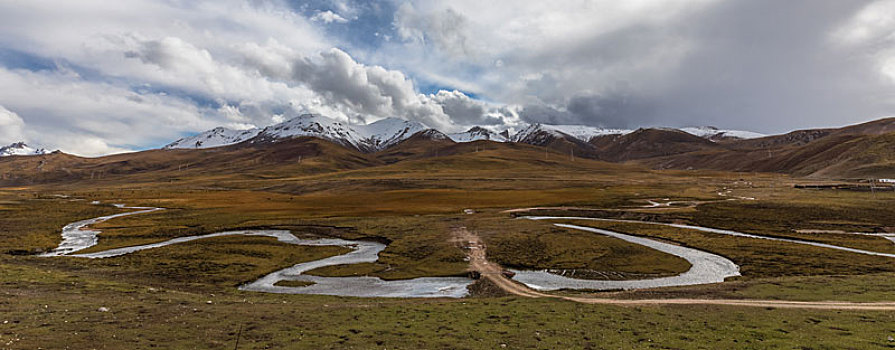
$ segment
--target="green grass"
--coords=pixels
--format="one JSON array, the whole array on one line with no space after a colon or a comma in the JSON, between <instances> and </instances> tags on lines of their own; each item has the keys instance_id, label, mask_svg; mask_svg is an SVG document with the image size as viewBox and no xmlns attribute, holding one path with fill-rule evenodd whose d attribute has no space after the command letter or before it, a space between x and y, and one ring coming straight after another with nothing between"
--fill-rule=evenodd
<instances>
[{"instance_id":1,"label":"green grass","mask_svg":"<svg viewBox=\"0 0 895 350\"><path fill-rule=\"evenodd\" d=\"M502 214L483 218L469 219L469 228L482 236L486 243L489 259L506 266L524 269L549 269L572 273L581 278L604 279L608 278L620 279L654 277L675 275L688 271L691 265L684 259L648 248L614 238L591 233L554 227L551 223L511 219Z\"/></svg>"},{"instance_id":2,"label":"green grass","mask_svg":"<svg viewBox=\"0 0 895 350\"><path fill-rule=\"evenodd\" d=\"M735 237L686 229L654 225L605 222L585 220L569 220L565 222L582 226L602 228L618 232L659 239L710 252L726 257L738 265L743 276L750 277L763 277L842 274L849 275L895 272L895 265L892 258L866 255L800 244L741 237Z\"/></svg>"},{"instance_id":3,"label":"green grass","mask_svg":"<svg viewBox=\"0 0 895 350\"><path fill-rule=\"evenodd\" d=\"M337 277L372 276L381 275L388 270L388 265L380 263L358 263L360 264L342 265L335 265L318 268L306 272L305 274L326 277Z\"/></svg>"},{"instance_id":4,"label":"green grass","mask_svg":"<svg viewBox=\"0 0 895 350\"><path fill-rule=\"evenodd\" d=\"M826 204L811 201L801 202L798 197L784 201L763 201L723 202L704 205L693 213L692 220L699 225L737 230L752 233L802 239L880 252L895 253L895 244L880 237L845 234L807 234L794 232L800 229L813 229L840 230L848 232L882 232L895 221L895 210L889 205L895 198L892 194L884 196L873 196L869 194L856 198L845 193L830 193L824 195Z\"/></svg>"},{"instance_id":5,"label":"green grass","mask_svg":"<svg viewBox=\"0 0 895 350\"><path fill-rule=\"evenodd\" d=\"M20 268L0 277L0 305L4 310L0 323L0 341L8 348L189 348L232 349L239 333L241 349L286 348L317 349L372 348L407 349L491 349L506 344L507 348L763 348L887 348L892 345L885 338L894 333L895 316L890 312L823 311L703 306L620 307L600 305L587 305L547 299L481 298L462 300L422 300L366 299L229 292L213 293L194 293L43 271L31 268ZM109 308L108 312L97 311L102 307Z\"/></svg>"},{"instance_id":6,"label":"green grass","mask_svg":"<svg viewBox=\"0 0 895 350\"><path fill-rule=\"evenodd\" d=\"M331 256L347 253L349 248L330 246L315 247L284 244L271 237L227 236L194 241L132 253L123 256L100 259L89 259L68 257L42 258L31 257L19 263L52 266L62 271L137 283L144 283L152 285L162 285L183 290L217 291L236 288L240 284L252 281L264 275L299 263L316 260Z\"/></svg>"},{"instance_id":7,"label":"green grass","mask_svg":"<svg viewBox=\"0 0 895 350\"><path fill-rule=\"evenodd\" d=\"M861 302L882 301L892 301L895 288L895 273L852 276L833 275L829 276L787 277L782 278L766 279L747 284L743 290L737 291L734 295L746 298L819 301L848 299Z\"/></svg>"},{"instance_id":8,"label":"green grass","mask_svg":"<svg viewBox=\"0 0 895 350\"><path fill-rule=\"evenodd\" d=\"M263 237L222 237L155 249L111 259L44 258L8 254L46 249L57 245L62 224L119 211L113 208L54 198L55 192L108 203L166 207L167 211L110 220L97 226L103 230L96 250L163 241L171 238L246 228L287 229L300 236L370 239L389 243L377 263L327 267L313 272L332 276L371 275L389 279L461 275L467 268L463 252L450 238L451 227L465 226L483 236L492 258L506 265L638 274L675 274L689 267L680 259L595 234L553 228L547 223L510 219L501 209L536 206L581 206L610 209L640 205L647 198L717 200L721 187L734 188L734 195L759 197L759 201L724 201L689 209L652 212L633 210L627 213L766 234L801 236L794 229L886 230L893 221L892 195L857 193L818 193L793 190L791 179L775 175L672 171L666 173L589 161L540 160L544 153L531 151L523 161L490 150L473 155L456 155L355 170L326 173L326 164L314 163L311 170L295 165L262 173L206 176L197 170L162 182L144 173L131 182L120 179L0 191L0 293L0 348L232 348L242 326L240 348L432 348L436 349L548 348L892 348L886 337L895 334L892 312L792 310L709 306L622 307L578 304L558 300L482 297L458 300L367 299L240 292L235 286L293 264L346 252L342 247L296 247ZM727 256L743 266L744 277L722 284L593 295L820 300L892 301L892 260L821 249L636 225L609 225L613 229L691 246ZM869 248L876 240L832 235L814 238ZM461 215L464 208L476 209L477 215Z\"/></svg>"},{"instance_id":9,"label":"green grass","mask_svg":"<svg viewBox=\"0 0 895 350\"><path fill-rule=\"evenodd\" d=\"M16 196L8 195L9 200L0 211L0 254L30 254L46 251L57 247L61 240L60 234L62 227L74 221L118 213L124 211L110 206L92 205L85 201L70 201L56 198L52 199L34 198L34 196Z\"/></svg>"},{"instance_id":10,"label":"green grass","mask_svg":"<svg viewBox=\"0 0 895 350\"><path fill-rule=\"evenodd\" d=\"M282 280L275 283L274 284L275 286L290 287L304 287L308 286L316 284L314 283L316 282L305 281L283 280Z\"/></svg>"},{"instance_id":11,"label":"green grass","mask_svg":"<svg viewBox=\"0 0 895 350\"><path fill-rule=\"evenodd\" d=\"M893 302L893 290L895 290L895 274L890 273L863 275L835 275L733 278L721 283L702 285L671 287L643 290L617 292L585 293L591 296L635 299L666 298L700 298L733 299L789 300L804 301L840 301L863 302ZM577 295L582 293L567 290L564 294Z\"/></svg>"}]
</instances>

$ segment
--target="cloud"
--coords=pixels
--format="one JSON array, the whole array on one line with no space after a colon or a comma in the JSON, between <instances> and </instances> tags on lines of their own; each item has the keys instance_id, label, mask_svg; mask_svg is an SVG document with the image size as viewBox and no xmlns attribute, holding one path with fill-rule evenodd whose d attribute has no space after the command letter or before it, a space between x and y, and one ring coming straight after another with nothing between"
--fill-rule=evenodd
<instances>
[{"instance_id":1,"label":"cloud","mask_svg":"<svg viewBox=\"0 0 895 350\"><path fill-rule=\"evenodd\" d=\"M232 50L214 55L209 50L199 47L178 37L167 37L159 39L146 39L130 38L129 43L121 46L110 52L125 56L120 69L126 76L163 87L174 88L194 94L201 95L208 99L224 103L232 101L281 101L310 98L312 92L286 84L281 81L269 79L271 70L284 69L270 60L298 54L291 50L285 49L277 41L272 40L262 46L254 43L241 46L234 46ZM285 50L284 53L276 54L276 50ZM264 123L263 119L255 122Z\"/></svg>"},{"instance_id":2,"label":"cloud","mask_svg":"<svg viewBox=\"0 0 895 350\"><path fill-rule=\"evenodd\" d=\"M557 106L542 104L534 104L525 106L519 113L520 118L526 122L533 123L556 124L588 125L609 128L635 128L657 122L648 118L652 113L650 107L646 101L637 101L619 94L609 94L607 95L581 95L570 98L565 105Z\"/></svg>"},{"instance_id":3,"label":"cloud","mask_svg":"<svg viewBox=\"0 0 895 350\"><path fill-rule=\"evenodd\" d=\"M24 120L15 113L5 108L4 106L0 105L0 145L7 145L14 142L27 141L23 132L25 125Z\"/></svg>"},{"instance_id":4,"label":"cloud","mask_svg":"<svg viewBox=\"0 0 895 350\"><path fill-rule=\"evenodd\" d=\"M277 0L168 1L133 0L125 3L96 0L66 1L38 0L0 4L0 104L20 117L21 126L4 128L41 146L89 155L158 146L185 134L223 125L239 128L269 125L308 111L355 122L394 117L416 120L445 131L457 131L479 123L498 129L534 122L581 124L614 127L709 125L777 133L797 128L848 124L891 114L895 84L895 0L861 3L830 0L813 1L613 0L548 2L540 1L365 2L345 0L324 0L295 3Z\"/></svg>"},{"instance_id":5,"label":"cloud","mask_svg":"<svg viewBox=\"0 0 895 350\"><path fill-rule=\"evenodd\" d=\"M426 79L429 85L457 86L460 79L465 88L488 100L523 106L522 119L614 126L679 126L708 124L767 132L784 132L792 129L850 124L891 114L895 76L895 50L891 50L895 29L894 0L867 3L832 1L621 1L559 2L491 1L486 3L460 0L449 2L411 2L396 13L395 25L403 40L373 58L384 65L406 67L407 74ZM437 23L460 23L444 26Z\"/></svg>"},{"instance_id":6,"label":"cloud","mask_svg":"<svg viewBox=\"0 0 895 350\"><path fill-rule=\"evenodd\" d=\"M413 82L400 71L362 64L353 59L349 54L334 47L315 56L286 58L272 56L262 59L251 60L260 72L265 72L270 78L285 80L291 85L306 87L322 99L322 103L302 106L304 109L346 119L366 120L371 116L374 120L386 117L396 117L419 121L430 126L450 131L464 127L474 122L497 123L496 119L488 114L493 112L482 102L473 100L461 92L441 91L433 95L426 95L418 92ZM318 110L324 107L329 108L325 113ZM291 60L291 66L284 65Z\"/></svg>"},{"instance_id":7,"label":"cloud","mask_svg":"<svg viewBox=\"0 0 895 350\"><path fill-rule=\"evenodd\" d=\"M863 58L889 79L890 83L895 84L895 49L893 45L895 41L895 0L883 0L869 3L858 11L844 24L831 33L830 38L836 44L840 45L843 49L866 53Z\"/></svg>"},{"instance_id":8,"label":"cloud","mask_svg":"<svg viewBox=\"0 0 895 350\"><path fill-rule=\"evenodd\" d=\"M308 112L319 113L346 120L372 120L388 117L396 117L416 120L431 126L449 130L474 123L495 124L501 122L483 102L473 100L459 92L440 92L434 96L418 93L413 81L402 72L360 63L344 51L334 48L306 56L272 41L262 45L251 43L238 48L231 54L234 58L227 62L220 60L209 52L175 37L167 37L159 40L134 40L124 56L155 69L135 69L135 74L145 80L217 99L243 116L241 123L268 125L274 116L290 112L294 114Z\"/></svg>"},{"instance_id":9,"label":"cloud","mask_svg":"<svg viewBox=\"0 0 895 350\"><path fill-rule=\"evenodd\" d=\"M482 118L485 116L486 106L482 103L473 100L461 92L457 91L448 91L442 90L432 96L432 99L442 105L443 111L447 114L451 116L454 121L464 124L476 124L482 122Z\"/></svg>"},{"instance_id":10,"label":"cloud","mask_svg":"<svg viewBox=\"0 0 895 350\"><path fill-rule=\"evenodd\" d=\"M485 4L473 1L454 1L436 3L418 2L401 6L394 18L397 31L404 39L403 48L417 54L397 57L416 61L409 68L431 71L430 76L450 77L458 75L456 70L471 70L474 75L468 75L486 86L487 93L498 100L513 103L519 102L526 92L513 89L497 89L497 85L502 86L524 75L537 74L549 74L566 81L571 77L620 69L632 69L649 66L657 53L667 60L669 55L680 51L687 38L673 35L663 35L668 24L685 18L710 5L713 1L639 1L547 2L491 1ZM640 39L628 44L623 40L613 40L613 36L648 31L655 35L628 36L628 39ZM601 81L590 81L596 84L605 84ZM444 51L451 55L439 55Z\"/></svg>"},{"instance_id":11,"label":"cloud","mask_svg":"<svg viewBox=\"0 0 895 350\"><path fill-rule=\"evenodd\" d=\"M654 110L649 97L658 94L668 76L680 67L697 46L696 41L684 34L687 21L715 5L714 1L627 2L599 1L589 3L495 2L481 4L470 1L458 1L449 3L408 3L397 9L394 24L403 42L387 49L387 58L378 57L391 65L405 66L414 76L422 78L434 85L459 86L489 100L512 106L521 106L519 117L527 121L547 121L608 126L634 125L660 117L640 114Z\"/></svg>"},{"instance_id":12,"label":"cloud","mask_svg":"<svg viewBox=\"0 0 895 350\"><path fill-rule=\"evenodd\" d=\"M134 149L149 144L160 144L186 126L208 128L217 123L204 121L204 112L188 101L167 95L154 93L138 93L124 87L106 83L88 82L73 72L48 71L40 72L0 69L0 105L15 111L28 123L24 133L27 139L42 147L57 149L72 153L91 156ZM86 149L79 146L91 146Z\"/></svg>"},{"instance_id":13,"label":"cloud","mask_svg":"<svg viewBox=\"0 0 895 350\"><path fill-rule=\"evenodd\" d=\"M486 125L514 126L519 123L519 118L514 108L508 106L491 104L478 100L474 99L459 91L455 90L451 91L441 90L435 94L429 95L430 99L441 106L445 114L447 114L454 123L465 126Z\"/></svg>"},{"instance_id":14,"label":"cloud","mask_svg":"<svg viewBox=\"0 0 895 350\"><path fill-rule=\"evenodd\" d=\"M8 92L0 100L28 120L28 133L41 145L85 155L93 155L161 145L186 133L222 125L239 128L270 125L302 113L318 113L354 122L393 117L415 120L450 132L467 126L461 123L473 120L495 123L494 111L461 94L462 102L449 102L419 92L412 79L399 70L360 63L345 51L333 47L332 41L310 23L345 18L331 11L320 11L306 19L275 2L224 1L189 4L137 1L132 6L146 12L140 17L133 16L128 9L115 4L88 1L89 12L64 2L55 7L45 1L30 2L22 8L0 5L1 13L28 17L29 21L0 22L0 34L2 46L56 62L55 69L36 71L6 68L0 71L0 90ZM65 29L53 19L71 11L73 27ZM345 14L357 10L350 5L334 3L334 8ZM478 107L462 111L462 104ZM46 36L39 33L56 33L60 37ZM452 120L452 114L456 114L463 122ZM484 113L476 118L470 111Z\"/></svg>"},{"instance_id":15,"label":"cloud","mask_svg":"<svg viewBox=\"0 0 895 350\"><path fill-rule=\"evenodd\" d=\"M318 12L313 16L311 18L312 21L319 21L327 24L332 23L347 23L349 20L329 10L326 11Z\"/></svg>"},{"instance_id":16,"label":"cloud","mask_svg":"<svg viewBox=\"0 0 895 350\"><path fill-rule=\"evenodd\" d=\"M426 13L417 11L411 3L403 3L398 9L394 16L394 25L400 38L406 41L424 45L431 42L439 49L453 56L463 56L471 54L471 48L467 46L466 18L449 7L435 12Z\"/></svg>"},{"instance_id":17,"label":"cloud","mask_svg":"<svg viewBox=\"0 0 895 350\"><path fill-rule=\"evenodd\" d=\"M895 1L889 0L882 0L880 1L872 1L852 15L848 21L832 33L831 37L844 43L849 44L860 44L870 42L885 42L895 39L895 35L892 31L895 26Z\"/></svg>"},{"instance_id":18,"label":"cloud","mask_svg":"<svg viewBox=\"0 0 895 350\"><path fill-rule=\"evenodd\" d=\"M304 88L291 87L283 82L269 79L246 63L252 58L245 54L253 48L286 51L293 55L308 54L330 47L328 40L308 19L288 10L279 1L249 1L235 0L188 2L162 2L139 0L122 3L92 0L77 3L39 0L16 4L0 3L0 49L23 53L24 57L55 63L55 67L32 71L6 67L0 55L0 103L17 112L27 123L26 134L42 146L88 155L158 146L182 135L224 124L233 126L268 125L278 118L275 114L243 113L236 119L225 107L253 106L252 111L274 111L285 114L293 102L314 103L315 94Z\"/></svg>"}]
</instances>

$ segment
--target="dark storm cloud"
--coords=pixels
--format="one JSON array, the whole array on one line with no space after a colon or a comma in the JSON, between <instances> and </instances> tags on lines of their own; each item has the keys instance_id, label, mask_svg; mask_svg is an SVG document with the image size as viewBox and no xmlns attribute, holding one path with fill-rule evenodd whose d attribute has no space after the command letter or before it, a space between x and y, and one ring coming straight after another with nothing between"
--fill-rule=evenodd
<instances>
[{"instance_id":1,"label":"dark storm cloud","mask_svg":"<svg viewBox=\"0 0 895 350\"><path fill-rule=\"evenodd\" d=\"M891 105L872 103L864 98L875 91L892 89L891 85L881 85L876 70L854 58L861 53L841 49L831 42L829 35L864 4L858 2L838 1L737 1L721 3L687 28L697 40L698 46L671 78L671 82L657 100L656 119L683 124L714 124L772 132L812 126L834 125L860 121L891 113Z\"/></svg>"},{"instance_id":2,"label":"dark storm cloud","mask_svg":"<svg viewBox=\"0 0 895 350\"><path fill-rule=\"evenodd\" d=\"M589 125L610 128L635 128L641 126L655 125L655 113L649 108L648 101L636 101L629 97L617 95L587 95L572 97L563 107L555 107L548 105L527 105L519 113L519 117L523 120L530 123L557 124Z\"/></svg>"},{"instance_id":3,"label":"dark storm cloud","mask_svg":"<svg viewBox=\"0 0 895 350\"><path fill-rule=\"evenodd\" d=\"M572 123L611 127L713 125L767 132L782 132L796 128L847 124L875 118L892 113L892 101L871 99L882 91L892 91L892 87L866 59L872 53L844 49L831 40L831 34L866 3L834 1L763 1L730 1L717 4L684 21L658 26L641 25L590 38L588 44L563 48L549 55L529 56L527 64L554 67L565 66L569 76L548 76L529 84L529 92L535 92L547 104L526 106L520 116L529 122ZM686 52L677 63L671 62L663 69L643 69L626 71L626 61L660 53L663 41L685 37ZM593 72L606 79L595 81L575 81L574 74ZM580 94L581 90L598 90L596 94Z\"/></svg>"}]
</instances>

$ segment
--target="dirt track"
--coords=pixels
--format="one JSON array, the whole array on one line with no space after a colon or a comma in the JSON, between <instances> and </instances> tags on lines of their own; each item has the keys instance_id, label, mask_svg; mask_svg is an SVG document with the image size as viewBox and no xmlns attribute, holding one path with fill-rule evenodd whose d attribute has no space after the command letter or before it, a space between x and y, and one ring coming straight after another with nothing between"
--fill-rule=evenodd
<instances>
[{"instance_id":1,"label":"dirt track","mask_svg":"<svg viewBox=\"0 0 895 350\"><path fill-rule=\"evenodd\" d=\"M464 227L456 227L452 229L453 240L466 249L471 271L479 271L483 278L487 278L503 290L511 294L523 297L536 298L554 298L589 304L628 305L714 305L781 308L819 309L824 310L856 310L895 311L895 302L887 302L865 303L828 301L816 302L768 300L706 299L618 299L587 297L576 297L547 294L533 290L504 276L502 267L487 260L486 247L478 236Z\"/></svg>"}]
</instances>

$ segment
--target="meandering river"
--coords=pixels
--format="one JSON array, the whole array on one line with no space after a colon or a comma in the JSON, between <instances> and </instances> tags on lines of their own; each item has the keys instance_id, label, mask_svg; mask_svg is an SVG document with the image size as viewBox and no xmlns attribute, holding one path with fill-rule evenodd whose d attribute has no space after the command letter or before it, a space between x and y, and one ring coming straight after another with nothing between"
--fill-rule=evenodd
<instances>
[{"instance_id":1,"label":"meandering river","mask_svg":"<svg viewBox=\"0 0 895 350\"><path fill-rule=\"evenodd\" d=\"M387 280L369 276L347 277L326 277L307 275L308 271L328 266L376 262L387 245L378 242L324 238L318 239L301 239L284 230L239 230L176 238L157 243L112 249L91 253L76 253L97 244L99 231L86 226L115 218L164 210L163 208L115 206L136 210L134 211L78 221L65 226L62 231L63 240L58 247L42 256L64 256L84 258L110 258L144 250L208 238L239 235L273 237L283 243L307 246L342 246L352 249L348 253L299 264L268 274L255 281L239 286L240 290L258 292L293 294L312 294L363 297L401 297L416 298L441 297L460 298L468 295L468 286L474 281L464 277L426 277L404 280ZM530 271L514 270L516 280L536 290L579 289L606 290L615 289L637 289L722 282L726 278L740 275L738 266L725 257L699 250L601 229L575 225L556 223L556 226L604 235L641 245L686 259L692 266L689 270L676 276L634 280L590 280L570 278L542 271ZM523 218L533 220L591 220L660 225L749 238L764 239L817 246L863 254L894 257L895 255L794 239L770 237L696 226L642 221L577 217L530 216ZM308 282L307 286L289 286L277 285L283 281L295 281Z\"/></svg>"},{"instance_id":2,"label":"meandering river","mask_svg":"<svg viewBox=\"0 0 895 350\"><path fill-rule=\"evenodd\" d=\"M522 283L533 289L545 291L563 289L582 289L601 290L624 289L637 289L702 284L723 282L725 278L740 275L738 266L730 260L722 256L691 248L666 243L646 238L633 236L602 229L559 223L554 226L595 233L620 239L632 243L648 247L662 252L680 257L688 261L691 265L689 270L677 276L632 280L592 280L568 278L542 270L512 270L515 274L513 279ZM545 220L549 217L529 218L535 220Z\"/></svg>"}]
</instances>

